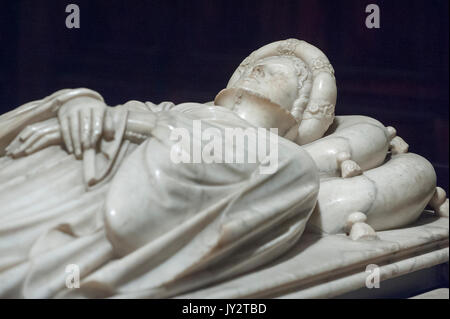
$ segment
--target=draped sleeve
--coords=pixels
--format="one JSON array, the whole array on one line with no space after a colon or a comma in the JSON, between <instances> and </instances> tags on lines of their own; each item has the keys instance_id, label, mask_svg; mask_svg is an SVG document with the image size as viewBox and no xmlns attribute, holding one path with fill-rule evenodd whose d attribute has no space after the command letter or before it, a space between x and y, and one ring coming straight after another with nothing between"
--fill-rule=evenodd
<instances>
[{"instance_id":1,"label":"draped sleeve","mask_svg":"<svg viewBox=\"0 0 450 319\"><path fill-rule=\"evenodd\" d=\"M165 105L152 111L146 103L131 101L117 108L121 124L130 111L151 111L156 114L150 137L139 146L130 142L119 143L112 167L105 180L86 190L83 181L83 162L68 154L60 146L53 146L26 157L15 159L0 157L0 296L18 298L87 297L169 297L238 275L274 260L290 248L300 237L316 203L319 184L317 169L311 157L299 146L280 137L278 141L278 158L276 170L269 174L262 174L260 168L266 164L264 157L253 163L174 163L171 159L171 151L175 141L170 138L174 128L185 128L193 143L208 143L194 134L194 120L199 119L203 130L214 128L220 135L228 128L250 128L249 124L227 109L216 106L197 104ZM69 265L79 266L81 284L79 289L67 289L65 268Z\"/></svg>"},{"instance_id":2,"label":"draped sleeve","mask_svg":"<svg viewBox=\"0 0 450 319\"><path fill-rule=\"evenodd\" d=\"M234 113L222 108L189 104L178 106L170 112L160 112L152 137L138 147L124 162L115 176L107 195L105 205L105 232L117 255L122 257L88 276L82 283L81 289L68 292L69 296L164 297L245 272L274 259L291 247L303 232L307 221L315 205L319 184L317 171L311 157L297 145L280 137L278 144L279 151L278 168L271 174L262 174L259 169L263 163L192 163L173 163L169 155L174 142L170 138L170 128L186 128L194 142L193 119L203 118L202 129L214 127L220 130L231 127L248 127L248 123L238 119Z\"/></svg>"}]
</instances>

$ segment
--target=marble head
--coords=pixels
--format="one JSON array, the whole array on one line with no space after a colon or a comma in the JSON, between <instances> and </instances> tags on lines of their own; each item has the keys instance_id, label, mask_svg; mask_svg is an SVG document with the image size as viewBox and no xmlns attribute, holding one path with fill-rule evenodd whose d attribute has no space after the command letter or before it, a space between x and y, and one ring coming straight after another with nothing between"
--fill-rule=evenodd
<instances>
[{"instance_id":1,"label":"marble head","mask_svg":"<svg viewBox=\"0 0 450 319\"><path fill-rule=\"evenodd\" d=\"M301 145L311 142L323 136L333 120L337 92L333 68L324 53L317 48L303 41L292 39L287 39L264 46L250 54L239 66L233 74L228 83L227 87L218 94L215 99L215 104L233 109L252 124L264 127L276 127L282 130L280 136L295 131L294 138ZM247 99L246 103L242 99Z\"/></svg>"},{"instance_id":2,"label":"marble head","mask_svg":"<svg viewBox=\"0 0 450 319\"><path fill-rule=\"evenodd\" d=\"M286 110L295 116L301 114L308 100L308 96L311 89L311 75L305 63L299 58L292 56L274 56L260 59L253 65L247 68L239 79L232 87L242 89L269 100L273 103Z\"/></svg>"}]
</instances>

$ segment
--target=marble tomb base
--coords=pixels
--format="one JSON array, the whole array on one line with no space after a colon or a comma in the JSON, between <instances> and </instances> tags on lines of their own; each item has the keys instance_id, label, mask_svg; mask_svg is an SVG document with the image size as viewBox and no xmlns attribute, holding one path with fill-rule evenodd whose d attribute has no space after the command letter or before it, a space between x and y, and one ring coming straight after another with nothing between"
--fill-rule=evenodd
<instances>
[{"instance_id":1,"label":"marble tomb base","mask_svg":"<svg viewBox=\"0 0 450 319\"><path fill-rule=\"evenodd\" d=\"M427 284L437 284L446 280L448 284L449 236L449 219L436 217L431 214L426 213L414 224L406 228L377 232L379 240L361 241L354 241L344 234L323 236L306 232L294 249L273 263L253 272L207 288L177 296L179 298L305 298L368 297L372 294L377 297L392 297L392 283L387 290L387 284L395 279L402 285L399 280L413 274L419 274L419 278L411 278L410 289L420 289L421 282L425 290ZM372 264L379 266L380 283L378 288L367 289L366 282L368 276L375 273L366 271L366 267Z\"/></svg>"}]
</instances>

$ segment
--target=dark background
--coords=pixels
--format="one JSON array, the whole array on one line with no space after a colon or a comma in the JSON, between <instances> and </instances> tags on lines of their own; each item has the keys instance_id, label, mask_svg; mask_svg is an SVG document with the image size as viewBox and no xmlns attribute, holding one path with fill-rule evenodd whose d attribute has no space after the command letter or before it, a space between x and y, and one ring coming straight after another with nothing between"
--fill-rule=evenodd
<instances>
[{"instance_id":1,"label":"dark background","mask_svg":"<svg viewBox=\"0 0 450 319\"><path fill-rule=\"evenodd\" d=\"M212 100L217 92L224 87L233 71L250 52L267 43L292 37L305 40L322 49L335 67L338 89L337 115L354 114L368 115L397 128L398 133L409 143L411 151L423 155L432 162L438 174L438 184L448 191L449 141L449 96L448 92L449 72L449 0L437 1L362 0L254 1L167 1L110 1L81 0L59 1L30 0L26 1L0 1L0 105L2 113L28 101L41 98L61 88L88 87L101 93L109 105L119 104L131 99L156 102L170 100L176 103L191 101L202 102ZM381 29L367 29L365 25L365 6L371 3L379 4L381 14ZM81 29L67 29L65 7L72 2L79 5L81 13Z\"/></svg>"}]
</instances>

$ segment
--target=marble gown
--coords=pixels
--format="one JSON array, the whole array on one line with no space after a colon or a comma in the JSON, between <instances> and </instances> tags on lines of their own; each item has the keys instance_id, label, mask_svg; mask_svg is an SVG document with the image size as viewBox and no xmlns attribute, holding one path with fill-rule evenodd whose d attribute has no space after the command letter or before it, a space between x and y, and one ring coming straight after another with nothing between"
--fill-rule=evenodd
<instances>
[{"instance_id":1,"label":"marble gown","mask_svg":"<svg viewBox=\"0 0 450 319\"><path fill-rule=\"evenodd\" d=\"M0 157L0 298L98 297L170 297L255 268L277 257L291 247L302 235L307 221L315 205L319 188L319 178L313 159L297 145L280 137L278 145L278 168L274 174L261 174L259 169L261 162L246 164L175 164L170 159L170 150L174 142L169 139L170 130L175 127L184 127L192 134L192 119L202 119L202 128L213 127L223 131L225 127L249 128L249 124L227 109L190 103L163 110L151 103L131 102L119 107L126 110L154 112L155 121L151 136L139 146L123 139L110 159L114 162L104 181L87 190L83 178L83 162L70 155L60 146L51 146L29 156L13 160L8 157ZM79 289L66 288L66 267L73 264L79 266L81 285ZM0 117L0 123L11 120L11 115ZM107 213L112 211L117 215L113 218Z\"/></svg>"}]
</instances>

